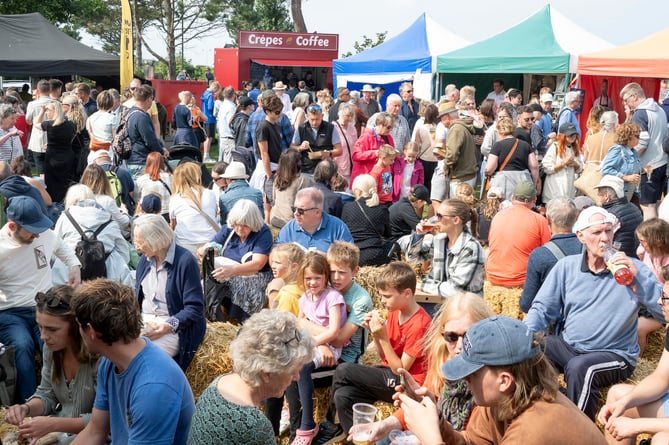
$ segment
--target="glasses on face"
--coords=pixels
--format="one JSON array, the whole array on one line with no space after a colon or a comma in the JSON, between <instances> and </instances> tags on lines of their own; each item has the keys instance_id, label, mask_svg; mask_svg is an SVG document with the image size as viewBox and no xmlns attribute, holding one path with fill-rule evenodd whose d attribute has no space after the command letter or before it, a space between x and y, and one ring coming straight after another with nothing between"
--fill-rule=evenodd
<instances>
[{"instance_id":1,"label":"glasses on face","mask_svg":"<svg viewBox=\"0 0 669 445\"><path fill-rule=\"evenodd\" d=\"M449 218L453 218L456 216L452 215L448 215L439 213L436 213L437 221L441 221L442 219L447 217Z\"/></svg>"},{"instance_id":2,"label":"glasses on face","mask_svg":"<svg viewBox=\"0 0 669 445\"><path fill-rule=\"evenodd\" d=\"M272 112L274 115L279 116L281 114L282 110L276 110Z\"/></svg>"},{"instance_id":3,"label":"glasses on face","mask_svg":"<svg viewBox=\"0 0 669 445\"><path fill-rule=\"evenodd\" d=\"M69 303L63 300L60 296L56 295L48 295L42 292L37 292L35 299L38 305L45 305L50 308L54 309L58 308L67 310L71 309Z\"/></svg>"},{"instance_id":4,"label":"glasses on face","mask_svg":"<svg viewBox=\"0 0 669 445\"><path fill-rule=\"evenodd\" d=\"M318 208L299 208L292 206L291 209L292 213L296 213L301 216L305 214L308 211L314 210Z\"/></svg>"},{"instance_id":5,"label":"glasses on face","mask_svg":"<svg viewBox=\"0 0 669 445\"><path fill-rule=\"evenodd\" d=\"M463 338L466 334L466 332L462 333L459 333L447 331L443 333L443 337L445 341L452 344L457 342L460 338Z\"/></svg>"},{"instance_id":6,"label":"glasses on face","mask_svg":"<svg viewBox=\"0 0 669 445\"><path fill-rule=\"evenodd\" d=\"M307 107L307 112L310 113L322 111L322 107L320 105L316 104L312 104ZM344 95L346 94L341 94Z\"/></svg>"},{"instance_id":7,"label":"glasses on face","mask_svg":"<svg viewBox=\"0 0 669 445\"><path fill-rule=\"evenodd\" d=\"M660 294L659 299L662 306L666 305L669 300L669 296L666 295L662 289L660 292Z\"/></svg>"},{"instance_id":8,"label":"glasses on face","mask_svg":"<svg viewBox=\"0 0 669 445\"><path fill-rule=\"evenodd\" d=\"M406 93L413 93L413 90L406 90Z\"/></svg>"},{"instance_id":9,"label":"glasses on face","mask_svg":"<svg viewBox=\"0 0 669 445\"><path fill-rule=\"evenodd\" d=\"M136 87L130 87L129 90L131 91L135 91L136 89Z\"/></svg>"},{"instance_id":10,"label":"glasses on face","mask_svg":"<svg viewBox=\"0 0 669 445\"><path fill-rule=\"evenodd\" d=\"M218 182L219 180L223 180L224 178L220 176L216 177L212 177L212 178L214 182Z\"/></svg>"},{"instance_id":11,"label":"glasses on face","mask_svg":"<svg viewBox=\"0 0 669 445\"><path fill-rule=\"evenodd\" d=\"M535 119L531 117L529 118L523 118L523 121L526 122L530 122L534 120Z\"/></svg>"}]
</instances>

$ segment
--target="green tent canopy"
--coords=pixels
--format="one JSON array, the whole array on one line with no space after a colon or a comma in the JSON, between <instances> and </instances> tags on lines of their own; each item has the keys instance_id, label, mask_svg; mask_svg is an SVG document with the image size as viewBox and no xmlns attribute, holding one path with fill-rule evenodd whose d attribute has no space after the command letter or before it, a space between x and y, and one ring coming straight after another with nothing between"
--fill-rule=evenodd
<instances>
[{"instance_id":1,"label":"green tent canopy","mask_svg":"<svg viewBox=\"0 0 669 445\"><path fill-rule=\"evenodd\" d=\"M437 66L436 71L442 73L569 73L570 54L559 45L554 35L551 17L550 6L547 5L538 12L517 25L489 38L449 53L437 56Z\"/></svg>"}]
</instances>

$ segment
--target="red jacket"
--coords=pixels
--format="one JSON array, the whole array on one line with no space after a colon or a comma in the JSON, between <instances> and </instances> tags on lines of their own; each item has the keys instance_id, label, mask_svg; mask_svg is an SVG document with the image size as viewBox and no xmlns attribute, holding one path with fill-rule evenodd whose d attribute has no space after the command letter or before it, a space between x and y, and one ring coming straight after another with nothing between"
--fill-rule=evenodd
<instances>
[{"instance_id":1,"label":"red jacket","mask_svg":"<svg viewBox=\"0 0 669 445\"><path fill-rule=\"evenodd\" d=\"M376 152L384 142L382 138L376 135L375 130L367 128L358 139L353 147L352 158L353 164L350 179L350 185L352 185L353 181L358 175L370 173L378 159ZM394 147L394 142L391 135L387 134L388 143Z\"/></svg>"}]
</instances>

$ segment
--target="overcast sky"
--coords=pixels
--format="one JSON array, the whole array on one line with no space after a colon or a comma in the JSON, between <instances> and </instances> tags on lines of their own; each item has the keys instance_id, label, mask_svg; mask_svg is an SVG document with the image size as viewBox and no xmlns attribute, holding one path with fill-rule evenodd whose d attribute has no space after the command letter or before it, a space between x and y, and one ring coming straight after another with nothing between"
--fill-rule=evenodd
<instances>
[{"instance_id":1,"label":"overcast sky","mask_svg":"<svg viewBox=\"0 0 669 445\"><path fill-rule=\"evenodd\" d=\"M339 34L339 53L353 51L353 42L362 40L364 34L373 37L379 32L388 31L388 38L398 34L411 24L422 12L426 12L437 22L454 33L475 42L491 36L516 24L542 8L548 2L535 0L484 0L462 1L428 0L303 0L303 12L308 31ZM669 2L664 0L634 0L630 1L592 0L553 0L551 5L591 32L617 45L632 42L669 26ZM214 48L223 46L229 41L227 32L223 28L216 35L185 46L185 57L197 65L213 65ZM528 36L527 44L531 45L532 36Z\"/></svg>"}]
</instances>

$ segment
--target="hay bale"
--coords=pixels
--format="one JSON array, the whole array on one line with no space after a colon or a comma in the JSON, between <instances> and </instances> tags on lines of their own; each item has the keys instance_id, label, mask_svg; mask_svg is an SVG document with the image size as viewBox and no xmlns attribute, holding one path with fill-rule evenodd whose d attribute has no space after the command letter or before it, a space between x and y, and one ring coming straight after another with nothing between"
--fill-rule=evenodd
<instances>
[{"instance_id":1,"label":"hay bale","mask_svg":"<svg viewBox=\"0 0 669 445\"><path fill-rule=\"evenodd\" d=\"M381 299L375 284L375 280L381 269L382 268L371 266L366 266L361 268L356 276L356 282L368 292L372 300L374 309L383 309L384 307L381 302Z\"/></svg>"},{"instance_id":2,"label":"hay bale","mask_svg":"<svg viewBox=\"0 0 669 445\"><path fill-rule=\"evenodd\" d=\"M25 437L21 437L17 426L8 423L4 421L8 409L5 407L0 407L0 443L4 445L27 445L31 442ZM49 445L58 443L58 439L59 433L53 432L43 436L35 442L35 445ZM28 421L30 418L26 418Z\"/></svg>"},{"instance_id":3,"label":"hay bale","mask_svg":"<svg viewBox=\"0 0 669 445\"><path fill-rule=\"evenodd\" d=\"M212 381L218 376L232 371L232 361L229 355L229 344L236 337L239 327L230 323L214 322L207 322L207 327L205 337L196 354L193 360L186 371L186 375L196 400Z\"/></svg>"},{"instance_id":4,"label":"hay bale","mask_svg":"<svg viewBox=\"0 0 669 445\"><path fill-rule=\"evenodd\" d=\"M515 287L513 288L509 288L493 285L487 279L484 283L484 299L493 312L499 315L503 315L521 320L524 318L524 314L520 308L519 304L520 296L522 292L522 288Z\"/></svg>"}]
</instances>

